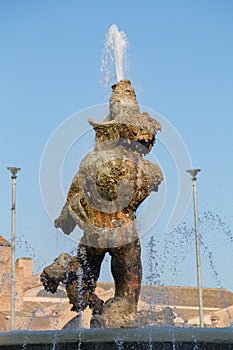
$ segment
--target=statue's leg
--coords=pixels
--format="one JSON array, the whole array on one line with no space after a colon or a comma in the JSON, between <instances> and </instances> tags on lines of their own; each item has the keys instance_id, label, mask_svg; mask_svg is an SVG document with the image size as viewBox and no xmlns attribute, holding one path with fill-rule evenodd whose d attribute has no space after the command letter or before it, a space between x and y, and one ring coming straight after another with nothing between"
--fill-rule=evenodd
<instances>
[{"instance_id":1,"label":"statue's leg","mask_svg":"<svg viewBox=\"0 0 233 350\"><path fill-rule=\"evenodd\" d=\"M141 285L142 274L141 255L141 249L139 239L131 243L121 247L115 248L111 248L109 252L112 257L111 264L111 268L113 276L115 283L115 297L123 299L128 302L130 307L132 311L136 312L139 296Z\"/></svg>"},{"instance_id":2,"label":"statue's leg","mask_svg":"<svg viewBox=\"0 0 233 350\"><path fill-rule=\"evenodd\" d=\"M140 291L142 274L141 259L141 252L139 239L122 247L107 249L112 258L111 263L111 268L115 283L115 297L107 300L103 306L102 312L98 315L93 315L91 322L91 327L112 328L130 327L135 324L137 305Z\"/></svg>"},{"instance_id":3,"label":"statue's leg","mask_svg":"<svg viewBox=\"0 0 233 350\"><path fill-rule=\"evenodd\" d=\"M101 264L104 258L106 251L107 250L99 248L91 247L84 245L81 241L78 246L77 253L77 258L81 265L82 265L83 271L84 282L87 290L90 296L89 306L93 311L93 313L100 313L102 308L103 302L102 300L98 298L95 294L95 290L96 286L100 273Z\"/></svg>"},{"instance_id":4,"label":"statue's leg","mask_svg":"<svg viewBox=\"0 0 233 350\"><path fill-rule=\"evenodd\" d=\"M83 270L82 266L76 257L73 257L66 253L62 253L59 257L55 259L53 263L44 269L41 275L41 280L46 290L55 293L59 285L60 284L65 285L70 304L73 305L71 310L79 312L85 309L89 304L90 299L93 299L93 297L86 288L85 283Z\"/></svg>"}]
</instances>

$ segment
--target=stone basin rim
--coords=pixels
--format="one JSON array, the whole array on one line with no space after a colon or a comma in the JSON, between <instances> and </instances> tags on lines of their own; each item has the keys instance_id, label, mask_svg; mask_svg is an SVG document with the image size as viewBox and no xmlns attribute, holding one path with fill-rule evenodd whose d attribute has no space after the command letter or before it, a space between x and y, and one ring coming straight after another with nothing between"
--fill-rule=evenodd
<instances>
[{"instance_id":1,"label":"stone basin rim","mask_svg":"<svg viewBox=\"0 0 233 350\"><path fill-rule=\"evenodd\" d=\"M43 344L54 343L59 344L79 342L84 343L102 343L114 342L116 338L124 343L137 342L146 343L150 342L154 343L175 342L196 343L233 344L233 332L231 328L193 328L171 327L157 327L152 326L145 328L132 328L110 329L88 329L80 328L76 330L41 331L13 331L0 333L0 347L9 345L30 344Z\"/></svg>"}]
</instances>

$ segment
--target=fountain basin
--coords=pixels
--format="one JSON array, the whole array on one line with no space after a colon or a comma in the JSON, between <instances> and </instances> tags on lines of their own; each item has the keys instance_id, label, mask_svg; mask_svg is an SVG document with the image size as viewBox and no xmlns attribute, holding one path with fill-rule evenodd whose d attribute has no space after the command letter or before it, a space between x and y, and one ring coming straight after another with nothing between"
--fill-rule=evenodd
<instances>
[{"instance_id":1,"label":"fountain basin","mask_svg":"<svg viewBox=\"0 0 233 350\"><path fill-rule=\"evenodd\" d=\"M0 350L40 350L44 349L55 350L80 350L124 349L129 350L138 349L142 350L147 349L165 350L172 349L198 350L233 349L233 333L231 328L226 328L222 329L216 328L207 329L199 328L158 327L157 327L149 327L145 328L115 329L84 329L72 330L50 331L18 331L3 333L0 334Z\"/></svg>"}]
</instances>

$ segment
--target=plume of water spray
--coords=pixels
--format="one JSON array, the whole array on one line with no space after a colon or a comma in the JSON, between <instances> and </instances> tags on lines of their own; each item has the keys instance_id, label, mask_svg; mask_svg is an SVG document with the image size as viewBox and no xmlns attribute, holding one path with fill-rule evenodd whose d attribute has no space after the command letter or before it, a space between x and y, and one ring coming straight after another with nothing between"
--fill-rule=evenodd
<instances>
[{"instance_id":1,"label":"plume of water spray","mask_svg":"<svg viewBox=\"0 0 233 350\"><path fill-rule=\"evenodd\" d=\"M119 31L117 26L114 24L110 27L106 37L106 39L102 56L102 63L101 72L103 76L103 81L106 86L112 78L111 69L113 65L114 71L114 77L116 77L117 81L124 79L124 67L126 66L125 61L126 49L128 44L126 36L123 31Z\"/></svg>"}]
</instances>

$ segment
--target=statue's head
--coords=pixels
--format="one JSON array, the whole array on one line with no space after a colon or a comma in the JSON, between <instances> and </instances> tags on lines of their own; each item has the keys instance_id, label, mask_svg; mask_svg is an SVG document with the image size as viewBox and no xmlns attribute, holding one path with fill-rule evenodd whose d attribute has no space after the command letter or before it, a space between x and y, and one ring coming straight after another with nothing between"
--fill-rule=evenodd
<instances>
[{"instance_id":1,"label":"statue's head","mask_svg":"<svg viewBox=\"0 0 233 350\"><path fill-rule=\"evenodd\" d=\"M108 118L109 120L113 120L117 118L123 118L128 114L135 114L140 113L140 111L137 100L136 99L136 95L134 89L131 85L131 84L130 80L122 80L116 84L112 86L112 94L110 98L109 105L109 110L110 112Z\"/></svg>"},{"instance_id":2,"label":"statue's head","mask_svg":"<svg viewBox=\"0 0 233 350\"><path fill-rule=\"evenodd\" d=\"M141 113L136 98L135 92L129 80L122 80L111 87L113 92L110 99L109 108L110 112L103 122L95 122L89 118L89 122L93 127L96 133L96 139L97 147L115 147L120 144L132 150L140 152L142 154L147 154L152 148L155 142L155 137L157 133L157 130L161 130L159 122L152 118L147 112ZM104 143L108 143L105 146Z\"/></svg>"}]
</instances>

